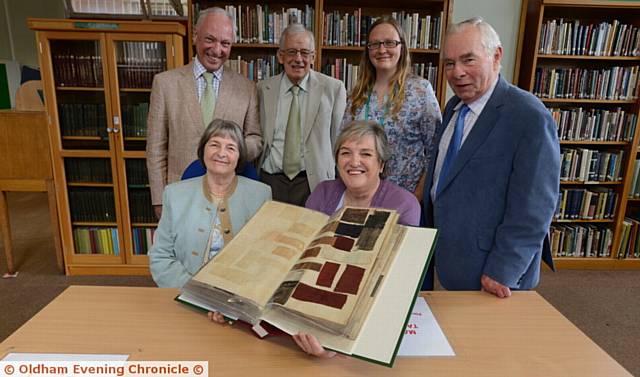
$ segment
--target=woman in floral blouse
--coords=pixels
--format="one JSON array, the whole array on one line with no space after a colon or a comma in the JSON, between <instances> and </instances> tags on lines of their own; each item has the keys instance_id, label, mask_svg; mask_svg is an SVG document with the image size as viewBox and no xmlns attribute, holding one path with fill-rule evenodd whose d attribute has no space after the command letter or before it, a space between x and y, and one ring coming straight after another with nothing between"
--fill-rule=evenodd
<instances>
[{"instance_id":1,"label":"woman in floral blouse","mask_svg":"<svg viewBox=\"0 0 640 377\"><path fill-rule=\"evenodd\" d=\"M440 109L431 85L428 81L411 73L411 63L404 32L393 18L385 16L374 22L369 30L367 46L361 58L358 80L348 98L347 109L343 118L343 126L355 119L372 120L384 126L391 150L391 157L384 168L387 179L414 193L420 201L422 194L422 187L429 149L436 126L441 120Z\"/></svg>"}]
</instances>

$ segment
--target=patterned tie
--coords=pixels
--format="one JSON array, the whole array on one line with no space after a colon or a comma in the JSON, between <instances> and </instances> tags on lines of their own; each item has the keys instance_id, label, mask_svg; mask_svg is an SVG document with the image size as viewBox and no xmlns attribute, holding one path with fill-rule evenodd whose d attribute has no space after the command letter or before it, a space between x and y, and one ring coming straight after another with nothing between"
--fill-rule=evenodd
<instances>
[{"instance_id":1,"label":"patterned tie","mask_svg":"<svg viewBox=\"0 0 640 377\"><path fill-rule=\"evenodd\" d=\"M298 96L300 87L296 85L291 86L292 98L285 135L283 159L283 173L291 180L301 171L300 151L300 119L299 98Z\"/></svg>"},{"instance_id":2,"label":"patterned tie","mask_svg":"<svg viewBox=\"0 0 640 377\"><path fill-rule=\"evenodd\" d=\"M213 87L213 73L209 72L204 72L203 76L206 82L206 86L203 94L201 100L201 105L202 115L205 129L210 124L213 119L216 103L216 98L215 93Z\"/></svg>"},{"instance_id":3,"label":"patterned tie","mask_svg":"<svg viewBox=\"0 0 640 377\"><path fill-rule=\"evenodd\" d=\"M452 166L461 145L464 127L465 118L470 109L465 103L459 110L453 134L440 172L436 194L438 195L447 176L449 168Z\"/></svg>"}]
</instances>

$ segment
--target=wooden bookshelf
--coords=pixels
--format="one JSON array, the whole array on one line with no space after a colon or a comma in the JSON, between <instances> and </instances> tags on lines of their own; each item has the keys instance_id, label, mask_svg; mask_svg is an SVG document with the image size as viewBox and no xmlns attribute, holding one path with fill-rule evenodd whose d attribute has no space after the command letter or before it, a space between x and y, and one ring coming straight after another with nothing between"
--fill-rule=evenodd
<instances>
[{"instance_id":1,"label":"wooden bookshelf","mask_svg":"<svg viewBox=\"0 0 640 377\"><path fill-rule=\"evenodd\" d=\"M63 250L67 274L148 274L146 246L141 247L140 235L148 238L156 224L150 199L145 162L146 120L152 79L156 73L183 65L183 39L186 34L185 26L175 22L147 21L116 21L29 19L29 27L35 31L44 86L46 105L49 116L49 134Z\"/></svg>"},{"instance_id":2,"label":"wooden bookshelf","mask_svg":"<svg viewBox=\"0 0 640 377\"><path fill-rule=\"evenodd\" d=\"M551 111L558 123L561 150L576 149L623 153L620 168L621 181L585 182L566 180L561 181L561 189L590 190L595 187L599 190L609 189L617 195L615 210L611 218L598 220L554 220L552 227L552 247L558 256L556 265L561 268L580 269L640 269L640 257L618 259L618 252L625 239L624 223L632 208L640 204L638 199L629 199L640 138L639 121L640 106L638 82L633 81L640 67L640 50L626 41L640 25L640 1L576 0L529 0L523 2L519 52L515 66L520 68L516 84L538 96ZM572 256L561 256L576 246L578 238L582 237L582 251L594 229L610 234L610 248L603 244L600 250L587 256L574 252ZM607 139L595 134L604 127L618 127L607 129ZM594 135L589 127L583 127L589 120L594 122ZM579 227L588 227L582 236L576 235ZM563 238L553 227L562 227L563 233ZM577 203L587 209L592 203ZM589 136L585 138L575 136L586 132ZM617 82L617 78L624 78L627 83ZM626 131L614 135L621 128Z\"/></svg>"},{"instance_id":3,"label":"wooden bookshelf","mask_svg":"<svg viewBox=\"0 0 640 377\"><path fill-rule=\"evenodd\" d=\"M214 6L224 8L229 5L242 8L242 13L247 9L255 9L258 4L270 12L282 13L282 9L296 8L302 11L313 9L313 21L307 27L313 31L316 43L316 53L313 65L315 70L331 74L330 64L335 65L337 59L344 59L344 66L357 66L364 50L364 45L350 45L346 43L326 43L325 35L329 32L326 22L326 15L334 13L341 16L359 14L361 22L368 17L378 17L394 13L407 15L418 14L420 18L439 17L438 37L431 46L416 44L416 48L409 48L413 64L420 65L416 69L430 69L437 71L430 80L440 104L445 104L445 84L440 56L443 37L446 26L451 17L454 0L399 0L391 4L378 0L352 0L345 2L338 0L305 0L294 2L288 2L280 0L268 0L259 2L204 0L189 0L189 19L188 40L193 41L193 27L199 10ZM281 68L275 59L278 46L276 43L250 43L239 37L232 47L230 60L234 65L242 64L259 59L275 61L275 73L281 72ZM188 47L190 58L196 54L190 42ZM258 77L254 74L253 79L257 81ZM238 59L244 61L244 63L237 63ZM345 82L348 91L350 85ZM344 81L344 77L337 77Z\"/></svg>"}]
</instances>

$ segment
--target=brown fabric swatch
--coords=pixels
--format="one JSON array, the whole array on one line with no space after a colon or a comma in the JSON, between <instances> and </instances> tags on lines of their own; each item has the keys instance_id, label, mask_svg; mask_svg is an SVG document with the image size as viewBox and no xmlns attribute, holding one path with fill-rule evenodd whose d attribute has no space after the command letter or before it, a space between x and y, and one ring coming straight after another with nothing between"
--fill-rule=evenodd
<instances>
[{"instance_id":1,"label":"brown fabric swatch","mask_svg":"<svg viewBox=\"0 0 640 377\"><path fill-rule=\"evenodd\" d=\"M346 269L342 274L338 282L334 291L336 292L352 294L357 294L361 282L364 275L365 270L363 268L351 265L347 265Z\"/></svg>"},{"instance_id":2,"label":"brown fabric swatch","mask_svg":"<svg viewBox=\"0 0 640 377\"><path fill-rule=\"evenodd\" d=\"M356 244L357 248L361 250L365 250L369 251L373 249L377 240L381 233L382 229L376 228L364 228Z\"/></svg>"},{"instance_id":3,"label":"brown fabric swatch","mask_svg":"<svg viewBox=\"0 0 640 377\"><path fill-rule=\"evenodd\" d=\"M329 262L325 262L318 276L316 283L317 286L331 287L333 283L334 278L339 269L340 265L335 263Z\"/></svg>"},{"instance_id":4,"label":"brown fabric swatch","mask_svg":"<svg viewBox=\"0 0 640 377\"><path fill-rule=\"evenodd\" d=\"M331 307L338 309L342 309L347 299L347 295L327 291L310 286L300 282L297 286L292 296L292 297L301 301L309 302Z\"/></svg>"},{"instance_id":5,"label":"brown fabric swatch","mask_svg":"<svg viewBox=\"0 0 640 377\"><path fill-rule=\"evenodd\" d=\"M320 247L314 247L312 248L306 249L300 258L301 259L303 259L309 257L316 257L319 253L321 249Z\"/></svg>"},{"instance_id":6,"label":"brown fabric swatch","mask_svg":"<svg viewBox=\"0 0 640 377\"><path fill-rule=\"evenodd\" d=\"M321 244L333 245L335 237L321 237L312 241L309 246L315 246Z\"/></svg>"},{"instance_id":7,"label":"brown fabric swatch","mask_svg":"<svg viewBox=\"0 0 640 377\"><path fill-rule=\"evenodd\" d=\"M355 240L350 238L341 236L337 236L333 245L336 249L339 249L345 251L350 252L354 244Z\"/></svg>"},{"instance_id":8,"label":"brown fabric swatch","mask_svg":"<svg viewBox=\"0 0 640 377\"><path fill-rule=\"evenodd\" d=\"M309 270L320 271L322 267L322 264L314 262L302 262L304 263L299 263L293 266L292 269L293 270L305 269Z\"/></svg>"},{"instance_id":9,"label":"brown fabric swatch","mask_svg":"<svg viewBox=\"0 0 640 377\"><path fill-rule=\"evenodd\" d=\"M365 226L367 228L383 228L390 214L389 212L383 211L375 211L373 214L369 215L369 216L366 221Z\"/></svg>"},{"instance_id":10,"label":"brown fabric swatch","mask_svg":"<svg viewBox=\"0 0 640 377\"><path fill-rule=\"evenodd\" d=\"M341 220L353 223L364 224L368 214L369 210L365 209L360 209L350 208L345 210L342 216Z\"/></svg>"}]
</instances>

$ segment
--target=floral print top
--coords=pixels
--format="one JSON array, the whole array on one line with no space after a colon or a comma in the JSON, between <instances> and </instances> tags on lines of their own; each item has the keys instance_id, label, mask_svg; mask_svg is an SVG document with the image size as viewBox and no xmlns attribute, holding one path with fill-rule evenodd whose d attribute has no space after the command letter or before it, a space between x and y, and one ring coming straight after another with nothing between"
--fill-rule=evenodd
<instances>
[{"instance_id":1,"label":"floral print top","mask_svg":"<svg viewBox=\"0 0 640 377\"><path fill-rule=\"evenodd\" d=\"M376 93L372 92L369 100L368 112L366 105L357 111L355 119L362 120L375 120L382 124L386 132L390 148L391 155L385 166L386 179L413 193L428 163L428 149L431 145L436 126L442 120L440 108L431 85L427 80L415 75L408 75L405 85L405 99L401 109L396 116L392 116L386 105L379 106ZM348 100L346 110L342 122L341 128L354 119L350 111L352 101Z\"/></svg>"}]
</instances>

